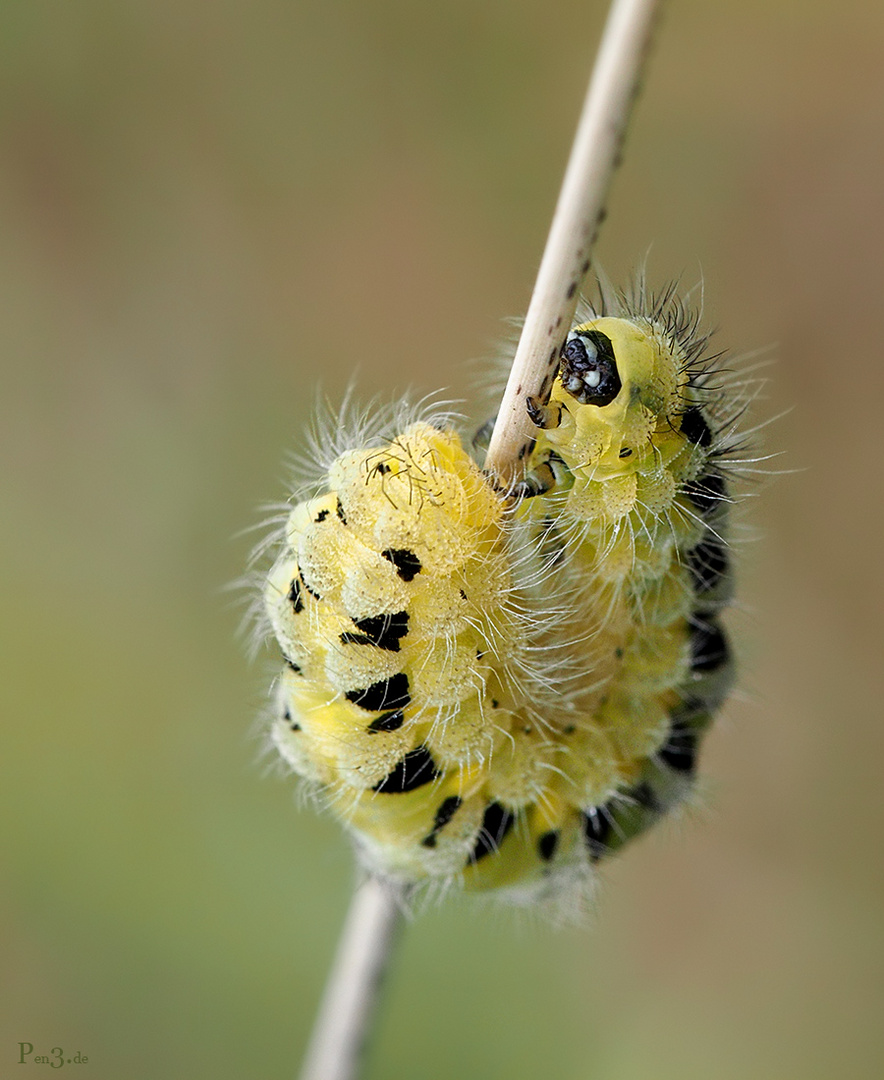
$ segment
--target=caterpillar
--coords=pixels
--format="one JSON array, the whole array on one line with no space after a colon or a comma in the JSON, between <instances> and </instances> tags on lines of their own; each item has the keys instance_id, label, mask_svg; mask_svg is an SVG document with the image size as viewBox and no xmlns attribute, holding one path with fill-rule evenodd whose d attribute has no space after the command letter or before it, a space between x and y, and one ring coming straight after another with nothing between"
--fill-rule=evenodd
<instances>
[{"instance_id":1,"label":"caterpillar","mask_svg":"<svg viewBox=\"0 0 884 1080\"><path fill-rule=\"evenodd\" d=\"M744 402L715 372L698 318L668 289L655 299L640 282L630 295L604 291L597 311L586 310L568 335L548 401L528 400L528 415L537 429L524 479L504 493L467 453L451 419L417 415L366 446L342 451L327 468L317 496L298 503L287 518L279 553L262 589L266 615L285 662L276 684L271 738L280 755L350 830L361 858L374 872L403 883L503 890L517 902L555 897L568 885L592 883L594 864L648 827L690 793L700 742L733 679L731 649L719 615L732 596L732 575L726 534L730 494L728 460L740 440L734 431Z\"/></svg>"}]
</instances>

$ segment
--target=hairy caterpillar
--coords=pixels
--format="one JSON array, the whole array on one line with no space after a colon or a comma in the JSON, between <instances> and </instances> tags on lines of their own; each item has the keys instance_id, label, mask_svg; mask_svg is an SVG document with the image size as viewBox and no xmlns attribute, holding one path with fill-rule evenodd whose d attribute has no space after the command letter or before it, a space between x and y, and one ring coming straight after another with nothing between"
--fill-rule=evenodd
<instances>
[{"instance_id":1,"label":"hairy caterpillar","mask_svg":"<svg viewBox=\"0 0 884 1080\"><path fill-rule=\"evenodd\" d=\"M593 863L651 824L689 792L700 737L731 686L730 650L718 617L731 595L731 569L724 533L729 499L724 467L738 408L711 383L706 336L669 289L656 301L639 286L633 298L609 294L601 311L582 318L568 336L548 402L529 401L529 416L538 429L525 478L510 492L500 492L465 451L450 421L402 423L374 446L344 451L329 467L319 496L298 504L288 517L281 551L263 587L266 612L287 663L278 681L272 739L287 763L319 791L326 804L351 830L364 861L380 874L410 883L459 881L471 888L505 887L521 898L554 894L563 882L589 881Z\"/></svg>"}]
</instances>

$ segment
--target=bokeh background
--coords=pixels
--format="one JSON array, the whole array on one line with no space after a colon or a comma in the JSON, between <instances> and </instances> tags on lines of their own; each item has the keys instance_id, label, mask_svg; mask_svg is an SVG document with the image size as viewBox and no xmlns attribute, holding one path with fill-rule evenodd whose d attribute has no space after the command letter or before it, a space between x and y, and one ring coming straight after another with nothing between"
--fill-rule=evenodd
<instances>
[{"instance_id":1,"label":"bokeh background","mask_svg":"<svg viewBox=\"0 0 884 1080\"><path fill-rule=\"evenodd\" d=\"M283 454L297 448L319 383L337 399L355 371L364 396L444 388L469 397L476 365L526 307L605 10L602 1L240 0L6 0L0 11L0 392L2 655L2 962L0 1076L19 1075L18 1042L88 1055L76 1074L95 1080L294 1076L351 889L351 855L335 824L298 807L291 782L264 777L251 729L267 693L263 662L250 667L234 634L240 613L222 587L241 574L259 504L285 495ZM563 931L463 900L423 913L407 930L391 980L367 1076L590 1080L790 1080L884 1076L884 847L882 683L881 292L884 215L884 8L867 0L671 0L598 252L610 275L622 280L649 250L652 279L705 277L707 311L734 352L774 345L778 359L759 419L793 408L765 436L780 475L756 488L749 515L760 539L741 548L741 608L730 620L743 657L743 693L729 705L704 754L706 812L645 839L607 866L593 924Z\"/></svg>"}]
</instances>

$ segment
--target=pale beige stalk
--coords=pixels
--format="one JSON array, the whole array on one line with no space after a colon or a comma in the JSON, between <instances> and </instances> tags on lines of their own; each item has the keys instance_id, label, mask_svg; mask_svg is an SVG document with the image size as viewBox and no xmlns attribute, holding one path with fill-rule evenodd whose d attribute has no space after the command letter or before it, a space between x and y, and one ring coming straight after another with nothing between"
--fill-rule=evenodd
<instances>
[{"instance_id":1,"label":"pale beige stalk","mask_svg":"<svg viewBox=\"0 0 884 1080\"><path fill-rule=\"evenodd\" d=\"M618 161L632 102L636 93L649 42L657 0L613 0L531 302L486 459L486 467L494 470L507 486L517 478L534 429L526 416L526 397L548 395L562 346L573 319L581 286L587 272L611 177ZM370 876L359 885L353 900L301 1074L301 1080L353 1080L358 1074L361 1051L371 1027L381 980L402 915L398 899L386 885Z\"/></svg>"},{"instance_id":2,"label":"pale beige stalk","mask_svg":"<svg viewBox=\"0 0 884 1080\"><path fill-rule=\"evenodd\" d=\"M582 284L589 268L597 232L604 215L604 208L611 177L618 163L633 101L636 95L651 35L658 0L614 0L595 64L541 265L484 464L507 486L520 477L527 448L536 430L526 414L527 397L547 399L558 364L560 351L573 320Z\"/></svg>"}]
</instances>

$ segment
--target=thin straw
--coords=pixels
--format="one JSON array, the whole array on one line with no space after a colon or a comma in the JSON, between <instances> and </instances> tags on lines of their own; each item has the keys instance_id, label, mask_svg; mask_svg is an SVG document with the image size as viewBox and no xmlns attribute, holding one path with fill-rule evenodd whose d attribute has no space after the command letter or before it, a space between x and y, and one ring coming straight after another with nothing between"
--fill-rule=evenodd
<instances>
[{"instance_id":1,"label":"thin straw","mask_svg":"<svg viewBox=\"0 0 884 1080\"><path fill-rule=\"evenodd\" d=\"M587 272L611 176L616 166L648 47L657 0L613 0L541 266L486 459L486 468L493 469L506 485L516 480L534 430L526 414L526 397L547 398L557 368L560 350L572 323L581 285ZM361 1051L371 1027L382 979L401 920L400 898L383 883L370 876L361 883L354 896L301 1073L301 1080L353 1080L358 1074Z\"/></svg>"},{"instance_id":2,"label":"thin straw","mask_svg":"<svg viewBox=\"0 0 884 1080\"><path fill-rule=\"evenodd\" d=\"M352 1080L358 1073L362 1049L371 1028L383 977L402 918L399 899L393 889L370 875L356 887L302 1069L301 1080Z\"/></svg>"},{"instance_id":3,"label":"thin straw","mask_svg":"<svg viewBox=\"0 0 884 1080\"><path fill-rule=\"evenodd\" d=\"M614 0L598 53L541 265L484 465L495 472L503 484L508 486L520 476L523 461L536 430L527 417L526 402L530 396L546 401L554 379L562 346L573 322L581 286L589 268L612 174L617 166L632 104L636 96L649 45L658 0Z\"/></svg>"}]
</instances>

